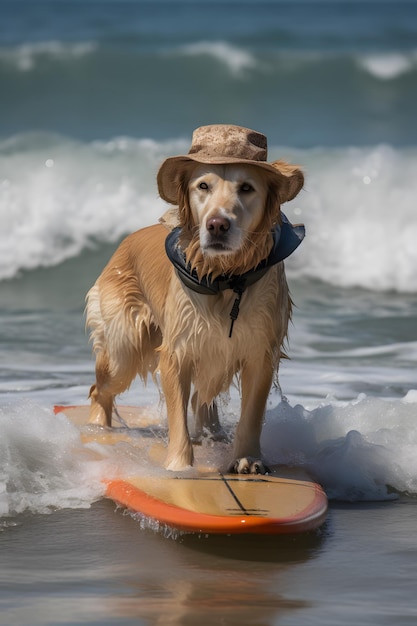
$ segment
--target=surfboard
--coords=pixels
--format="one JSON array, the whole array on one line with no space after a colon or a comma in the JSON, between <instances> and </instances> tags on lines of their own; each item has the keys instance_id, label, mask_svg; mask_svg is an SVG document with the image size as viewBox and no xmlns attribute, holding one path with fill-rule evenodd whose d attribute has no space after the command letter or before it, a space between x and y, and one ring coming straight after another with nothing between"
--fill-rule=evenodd
<instances>
[{"instance_id":1,"label":"surfboard","mask_svg":"<svg viewBox=\"0 0 417 626\"><path fill-rule=\"evenodd\" d=\"M296 469L278 467L268 475L240 475L224 473L202 466L193 468L189 471L174 473L162 469L164 446L157 434L155 420L147 414L147 410L137 407L118 407L117 413L118 425L110 429L87 425L89 406L54 406L55 413L64 413L80 430L82 441L86 443L94 442L106 446L115 447L122 444L126 453L126 444L133 454L145 454L151 461L150 466L142 464L137 474L128 473L107 480L105 495L119 505L135 513L173 529L190 533L219 534L292 534L311 531L322 525L326 518L327 499L322 487L306 476L300 477Z\"/></svg>"}]
</instances>

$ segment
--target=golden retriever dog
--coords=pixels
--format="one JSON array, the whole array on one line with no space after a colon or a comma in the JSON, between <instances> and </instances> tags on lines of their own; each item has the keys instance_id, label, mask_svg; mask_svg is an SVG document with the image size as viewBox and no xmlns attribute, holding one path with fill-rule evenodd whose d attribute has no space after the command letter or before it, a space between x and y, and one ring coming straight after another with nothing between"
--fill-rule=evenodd
<instances>
[{"instance_id":1,"label":"golden retriever dog","mask_svg":"<svg viewBox=\"0 0 417 626\"><path fill-rule=\"evenodd\" d=\"M87 296L87 324L90 329L96 360L96 381L91 390L90 423L110 427L115 396L126 390L138 374L145 382L149 372L155 379L158 372L167 410L169 437L165 467L170 470L182 470L193 464L193 449L188 427L188 404L195 414L197 435L209 430L218 435L221 431L215 399L236 381L241 393L241 413L234 437L232 458L228 464L229 471L240 473L264 473L268 470L261 457L260 436L268 395L279 365L291 313L291 303L282 260L296 248L304 236L303 226L292 226L281 212L281 204L295 197L303 186L303 175L299 168L281 161L267 163L266 137L260 133L236 126L212 125L195 130L189 154L166 159L158 172L158 186L161 197L176 208L170 210L176 226L167 231L168 224L159 223L131 234L121 244Z\"/></svg>"}]
</instances>

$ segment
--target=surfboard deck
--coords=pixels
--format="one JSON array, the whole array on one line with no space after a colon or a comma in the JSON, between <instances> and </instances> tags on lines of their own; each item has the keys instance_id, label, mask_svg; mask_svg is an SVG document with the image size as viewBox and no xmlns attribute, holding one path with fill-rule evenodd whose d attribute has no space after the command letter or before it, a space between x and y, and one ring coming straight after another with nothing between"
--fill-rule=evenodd
<instances>
[{"instance_id":1,"label":"surfboard deck","mask_svg":"<svg viewBox=\"0 0 417 626\"><path fill-rule=\"evenodd\" d=\"M172 528L186 532L214 534L288 534L306 532L316 529L325 521L327 509L327 498L321 487L306 476L300 477L298 472L289 468L277 468L269 475L248 475L226 474L203 467L193 468L192 472L174 473L161 470L156 474L151 471L144 475L142 466L137 475L131 473L106 481L106 496L125 508ZM89 406L54 406L55 413L64 413L80 430L83 442L94 442L108 446L127 444L136 452L145 454L162 468L164 446L155 434L155 424L144 409L137 407L118 407L118 414L124 426L110 429L87 425Z\"/></svg>"}]
</instances>

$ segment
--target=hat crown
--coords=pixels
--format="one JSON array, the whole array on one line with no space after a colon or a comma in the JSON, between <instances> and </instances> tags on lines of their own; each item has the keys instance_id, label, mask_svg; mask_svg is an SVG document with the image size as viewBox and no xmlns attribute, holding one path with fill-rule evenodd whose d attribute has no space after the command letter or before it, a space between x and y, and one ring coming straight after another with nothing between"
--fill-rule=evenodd
<instances>
[{"instance_id":1,"label":"hat crown","mask_svg":"<svg viewBox=\"0 0 417 626\"><path fill-rule=\"evenodd\" d=\"M262 133L238 126L218 124L200 127L193 132L191 147L188 154L211 159L225 157L254 161L267 161L267 138Z\"/></svg>"}]
</instances>

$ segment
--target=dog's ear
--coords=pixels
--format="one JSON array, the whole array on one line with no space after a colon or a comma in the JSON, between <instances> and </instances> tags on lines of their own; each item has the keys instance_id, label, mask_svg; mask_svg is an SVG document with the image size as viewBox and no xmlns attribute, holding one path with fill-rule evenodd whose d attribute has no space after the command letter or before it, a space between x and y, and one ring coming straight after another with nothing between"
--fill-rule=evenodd
<instances>
[{"instance_id":1,"label":"dog's ear","mask_svg":"<svg viewBox=\"0 0 417 626\"><path fill-rule=\"evenodd\" d=\"M279 194L280 202L283 203L295 198L302 188L304 183L304 176L299 166L290 164L282 160L277 160L270 164L282 174L282 181L279 186Z\"/></svg>"},{"instance_id":2,"label":"dog's ear","mask_svg":"<svg viewBox=\"0 0 417 626\"><path fill-rule=\"evenodd\" d=\"M189 201L189 194L188 189L189 177L185 171L178 178L177 183L177 187L178 191L177 195L178 199L178 213L180 225L183 229L187 230L191 230L192 226L192 215L190 206Z\"/></svg>"}]
</instances>

